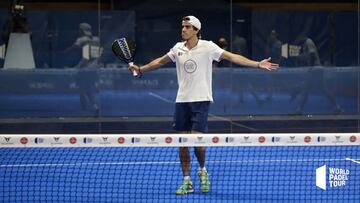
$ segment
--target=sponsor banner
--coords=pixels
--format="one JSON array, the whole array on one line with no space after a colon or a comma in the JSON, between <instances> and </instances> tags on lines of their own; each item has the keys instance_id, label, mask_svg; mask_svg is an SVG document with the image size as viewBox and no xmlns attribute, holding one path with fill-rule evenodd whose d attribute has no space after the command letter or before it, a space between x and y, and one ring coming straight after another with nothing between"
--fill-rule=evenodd
<instances>
[{"instance_id":1,"label":"sponsor banner","mask_svg":"<svg viewBox=\"0 0 360 203\"><path fill-rule=\"evenodd\" d=\"M0 147L88 147L154 147L161 146L165 147L198 146L309 146L360 145L360 133L317 133L309 134L301 133L295 134L291 133L277 134L82 134L78 135L60 134L33 134L29 135L23 134L4 134L0 135Z\"/></svg>"},{"instance_id":2,"label":"sponsor banner","mask_svg":"<svg viewBox=\"0 0 360 203\"><path fill-rule=\"evenodd\" d=\"M5 147L9 146L14 147L60 147L64 146L65 147L78 146L79 139L78 136L74 135L6 135L4 136L0 136L0 147Z\"/></svg>"}]
</instances>

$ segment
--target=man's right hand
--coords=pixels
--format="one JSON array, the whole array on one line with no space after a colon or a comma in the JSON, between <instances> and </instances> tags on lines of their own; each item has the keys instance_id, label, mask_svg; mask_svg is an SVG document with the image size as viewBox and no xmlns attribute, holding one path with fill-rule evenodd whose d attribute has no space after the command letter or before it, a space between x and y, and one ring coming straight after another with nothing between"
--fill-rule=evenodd
<instances>
[{"instance_id":1,"label":"man's right hand","mask_svg":"<svg viewBox=\"0 0 360 203\"><path fill-rule=\"evenodd\" d=\"M135 71L136 75L141 76L141 74L140 67L134 64L129 64L128 68L131 72L132 73L134 74Z\"/></svg>"}]
</instances>

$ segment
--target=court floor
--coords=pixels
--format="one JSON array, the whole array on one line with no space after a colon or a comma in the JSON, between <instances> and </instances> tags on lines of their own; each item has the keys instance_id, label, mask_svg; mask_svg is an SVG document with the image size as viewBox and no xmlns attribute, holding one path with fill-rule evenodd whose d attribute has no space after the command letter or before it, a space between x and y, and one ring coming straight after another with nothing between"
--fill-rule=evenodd
<instances>
[{"instance_id":1,"label":"court floor","mask_svg":"<svg viewBox=\"0 0 360 203\"><path fill-rule=\"evenodd\" d=\"M0 197L0 202L169 202L357 202L360 198L360 146L335 146L289 147L208 147L207 156L207 166L212 185L211 191L203 195L199 190L199 180L196 174L197 165L194 155L191 174L196 193L182 196L176 196L175 192L181 181L182 177L176 147L143 148L141 147L129 148L0 148L1 159L0 168L1 180L0 189L2 193ZM327 174L327 190L316 187L316 169L325 165L328 168L349 170L345 180L339 182L338 186L330 185L330 174Z\"/></svg>"}]
</instances>

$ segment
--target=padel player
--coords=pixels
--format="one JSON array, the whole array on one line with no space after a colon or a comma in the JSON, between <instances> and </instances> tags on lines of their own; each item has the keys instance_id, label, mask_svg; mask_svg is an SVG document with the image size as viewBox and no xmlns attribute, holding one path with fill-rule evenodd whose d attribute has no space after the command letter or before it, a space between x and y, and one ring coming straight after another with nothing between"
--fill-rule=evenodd
<instances>
[{"instance_id":1,"label":"padel player","mask_svg":"<svg viewBox=\"0 0 360 203\"><path fill-rule=\"evenodd\" d=\"M182 30L181 34L183 41L178 43L166 54L158 58L143 66L131 65L129 69L140 74L143 72L150 71L161 66L170 61L175 62L176 66L178 83L178 90L176 99L174 121L174 129L180 133L188 133L195 134L208 132L208 118L209 104L213 101L212 92L212 64L213 60L218 61L225 59L234 63L247 66L269 70L273 70L277 68L278 64L271 63L269 58L259 62L251 60L243 56L226 51L222 49L214 43L210 41L201 40L201 23L195 16L187 16L182 19ZM181 185L177 190L175 194L182 195L194 192L192 180L190 178L190 153L188 147L179 147L179 155L184 178ZM205 147L195 147L195 155L200 166L198 172L200 180L200 190L207 193L210 189L210 183L207 171L205 167Z\"/></svg>"}]
</instances>

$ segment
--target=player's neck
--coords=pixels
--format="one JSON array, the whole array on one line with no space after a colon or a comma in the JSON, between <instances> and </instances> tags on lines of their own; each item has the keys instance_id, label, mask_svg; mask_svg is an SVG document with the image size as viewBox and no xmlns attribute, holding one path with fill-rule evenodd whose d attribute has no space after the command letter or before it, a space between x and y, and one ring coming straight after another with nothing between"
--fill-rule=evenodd
<instances>
[{"instance_id":1,"label":"player's neck","mask_svg":"<svg viewBox=\"0 0 360 203\"><path fill-rule=\"evenodd\" d=\"M190 38L186 41L185 45L189 50L195 47L198 43L199 39L198 40L197 36L195 36Z\"/></svg>"}]
</instances>

